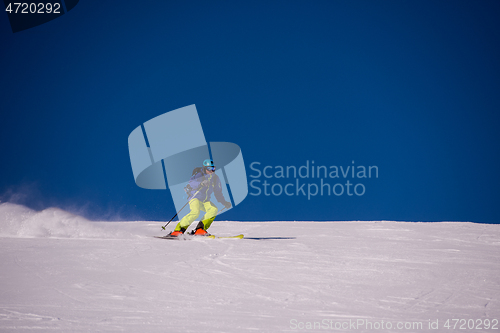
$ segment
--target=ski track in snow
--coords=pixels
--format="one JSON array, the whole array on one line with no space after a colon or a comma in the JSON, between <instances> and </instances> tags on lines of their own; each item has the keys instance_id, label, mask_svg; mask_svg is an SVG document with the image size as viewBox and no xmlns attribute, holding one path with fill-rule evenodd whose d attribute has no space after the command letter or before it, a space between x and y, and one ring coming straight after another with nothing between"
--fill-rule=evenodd
<instances>
[{"instance_id":1,"label":"ski track in snow","mask_svg":"<svg viewBox=\"0 0 500 333\"><path fill-rule=\"evenodd\" d=\"M381 222L214 222L210 232L222 236L243 233L248 239L200 239L181 241L156 239L150 236L165 234L159 222L94 222L58 209L36 212L21 206L5 203L0 205L0 332L60 331L65 332L277 332L314 331L363 332L430 332L428 321L439 320L439 331L460 332L465 330L443 328L446 319L484 320L500 319L500 225L446 222L437 223ZM341 322L361 320L375 322L407 323L422 322L422 329L370 329L364 326L353 329L299 329L297 323L323 323L327 320Z\"/></svg>"}]
</instances>

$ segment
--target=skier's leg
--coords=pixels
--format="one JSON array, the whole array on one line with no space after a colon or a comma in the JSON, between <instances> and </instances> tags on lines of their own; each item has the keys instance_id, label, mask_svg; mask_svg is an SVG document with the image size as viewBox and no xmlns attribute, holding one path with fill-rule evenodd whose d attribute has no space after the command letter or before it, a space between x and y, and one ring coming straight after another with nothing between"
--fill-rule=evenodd
<instances>
[{"instance_id":1,"label":"skier's leg","mask_svg":"<svg viewBox=\"0 0 500 333\"><path fill-rule=\"evenodd\" d=\"M217 208L212 202L208 201L203 203L204 209L206 213L203 218L201 222L203 222L204 228L206 230L208 229L214 220L218 212Z\"/></svg>"},{"instance_id":2,"label":"skier's leg","mask_svg":"<svg viewBox=\"0 0 500 333\"><path fill-rule=\"evenodd\" d=\"M196 198L191 200L189 204L190 206L190 213L189 213L183 217L177 225L174 231L179 231L182 229L186 230L190 225L193 222L197 219L200 213L200 210L204 210L203 204L197 199Z\"/></svg>"}]
</instances>

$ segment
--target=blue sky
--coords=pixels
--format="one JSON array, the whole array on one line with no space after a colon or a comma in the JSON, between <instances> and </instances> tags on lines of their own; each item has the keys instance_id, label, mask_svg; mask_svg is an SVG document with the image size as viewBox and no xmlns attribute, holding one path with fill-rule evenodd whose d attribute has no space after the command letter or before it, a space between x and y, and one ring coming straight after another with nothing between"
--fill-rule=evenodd
<instances>
[{"instance_id":1,"label":"blue sky","mask_svg":"<svg viewBox=\"0 0 500 333\"><path fill-rule=\"evenodd\" d=\"M363 180L367 192L362 196L317 196L309 200L303 196L248 196L239 206L219 218L225 220L370 220L499 222L500 153L499 149L500 101L500 4L496 1L270 1L235 2L177 1L122 2L82 0L73 10L49 23L13 34L5 14L0 16L0 34L2 69L0 80L0 156L0 191L3 197L40 209L51 205L75 211L93 219L126 219L167 220L176 213L169 191L144 190L135 185L128 155L127 137L140 124L168 111L195 103L208 141L228 141L240 145L249 175L255 174L249 167L252 161L271 166L304 166L308 160L324 166L377 165L380 177ZM270 182L286 185L289 181L271 178ZM346 181L329 179L332 184Z\"/></svg>"}]
</instances>

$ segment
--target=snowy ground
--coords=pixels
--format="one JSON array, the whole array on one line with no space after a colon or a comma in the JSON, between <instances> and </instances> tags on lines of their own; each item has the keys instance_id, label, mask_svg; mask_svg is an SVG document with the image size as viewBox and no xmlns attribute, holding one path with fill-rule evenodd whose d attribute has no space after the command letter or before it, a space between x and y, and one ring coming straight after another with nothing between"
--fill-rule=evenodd
<instances>
[{"instance_id":1,"label":"snowy ground","mask_svg":"<svg viewBox=\"0 0 500 333\"><path fill-rule=\"evenodd\" d=\"M62 331L69 332L293 332L301 331L374 332L471 332L500 332L500 226L468 223L338 222L215 222L210 230L215 235L243 234L251 239L174 241L151 238L162 234L159 222L92 222L56 209L35 212L21 206L0 203L0 332Z\"/></svg>"}]
</instances>

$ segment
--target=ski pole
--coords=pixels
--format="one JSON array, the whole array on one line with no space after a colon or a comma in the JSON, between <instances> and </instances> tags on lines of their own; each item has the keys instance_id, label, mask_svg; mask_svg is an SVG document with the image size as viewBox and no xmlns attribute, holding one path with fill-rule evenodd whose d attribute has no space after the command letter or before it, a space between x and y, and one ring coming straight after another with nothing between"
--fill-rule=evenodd
<instances>
[{"instance_id":1,"label":"ski pole","mask_svg":"<svg viewBox=\"0 0 500 333\"><path fill-rule=\"evenodd\" d=\"M180 213L189 202L189 199L184 206L167 222L163 227L162 225L162 229L165 230L165 229L172 220ZM201 188L192 196L193 197L194 197L198 194L201 189Z\"/></svg>"}]
</instances>

